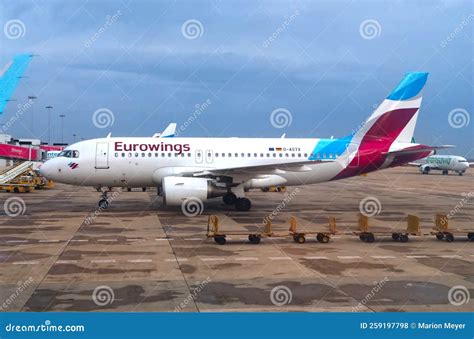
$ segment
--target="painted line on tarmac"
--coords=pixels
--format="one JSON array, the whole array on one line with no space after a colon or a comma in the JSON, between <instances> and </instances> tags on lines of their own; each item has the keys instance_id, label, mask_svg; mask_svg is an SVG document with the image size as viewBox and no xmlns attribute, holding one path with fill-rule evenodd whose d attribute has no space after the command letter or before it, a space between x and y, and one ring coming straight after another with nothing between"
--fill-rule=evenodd
<instances>
[{"instance_id":1,"label":"painted line on tarmac","mask_svg":"<svg viewBox=\"0 0 474 339\"><path fill-rule=\"evenodd\" d=\"M154 240L159 241L172 241L175 239L173 238L157 238Z\"/></svg>"},{"instance_id":2,"label":"painted line on tarmac","mask_svg":"<svg viewBox=\"0 0 474 339\"><path fill-rule=\"evenodd\" d=\"M49 240L45 239L42 239L38 241L41 243L56 243L61 241L62 240L53 239Z\"/></svg>"},{"instance_id":3,"label":"painted line on tarmac","mask_svg":"<svg viewBox=\"0 0 474 339\"><path fill-rule=\"evenodd\" d=\"M395 256L387 255L385 256L371 256L372 258L377 259L393 259L397 258Z\"/></svg>"},{"instance_id":4,"label":"painted line on tarmac","mask_svg":"<svg viewBox=\"0 0 474 339\"><path fill-rule=\"evenodd\" d=\"M119 240L117 239L99 239L96 241L101 242L116 242Z\"/></svg>"},{"instance_id":5,"label":"painted line on tarmac","mask_svg":"<svg viewBox=\"0 0 474 339\"><path fill-rule=\"evenodd\" d=\"M58 260L53 264L67 264L76 263L79 261L77 260Z\"/></svg>"},{"instance_id":6,"label":"painted line on tarmac","mask_svg":"<svg viewBox=\"0 0 474 339\"><path fill-rule=\"evenodd\" d=\"M356 259L361 259L361 257L359 256L337 256L337 258L342 259L349 259L347 260Z\"/></svg>"},{"instance_id":7,"label":"painted line on tarmac","mask_svg":"<svg viewBox=\"0 0 474 339\"><path fill-rule=\"evenodd\" d=\"M128 262L133 263L149 263L153 261L152 259L130 259L132 260L127 260Z\"/></svg>"},{"instance_id":8,"label":"painted line on tarmac","mask_svg":"<svg viewBox=\"0 0 474 339\"><path fill-rule=\"evenodd\" d=\"M294 260L290 257L268 257L268 259L273 260Z\"/></svg>"},{"instance_id":9,"label":"painted line on tarmac","mask_svg":"<svg viewBox=\"0 0 474 339\"><path fill-rule=\"evenodd\" d=\"M7 240L7 243L26 243L30 241L27 240Z\"/></svg>"},{"instance_id":10,"label":"painted line on tarmac","mask_svg":"<svg viewBox=\"0 0 474 339\"><path fill-rule=\"evenodd\" d=\"M462 258L462 256L458 255L441 255L438 257L445 258Z\"/></svg>"},{"instance_id":11,"label":"painted line on tarmac","mask_svg":"<svg viewBox=\"0 0 474 339\"><path fill-rule=\"evenodd\" d=\"M40 262L36 261L22 261L18 262L13 262L14 265L36 265Z\"/></svg>"},{"instance_id":12,"label":"painted line on tarmac","mask_svg":"<svg viewBox=\"0 0 474 339\"><path fill-rule=\"evenodd\" d=\"M307 256L302 258L305 258L303 259L312 260L328 259L329 259L328 257L324 256Z\"/></svg>"},{"instance_id":13,"label":"painted line on tarmac","mask_svg":"<svg viewBox=\"0 0 474 339\"><path fill-rule=\"evenodd\" d=\"M203 261L223 261L226 259L224 258L199 258Z\"/></svg>"},{"instance_id":14,"label":"painted line on tarmac","mask_svg":"<svg viewBox=\"0 0 474 339\"><path fill-rule=\"evenodd\" d=\"M260 259L256 257L242 257L240 258L235 258L236 261L257 261Z\"/></svg>"},{"instance_id":15,"label":"painted line on tarmac","mask_svg":"<svg viewBox=\"0 0 474 339\"><path fill-rule=\"evenodd\" d=\"M411 259L424 258L428 258L428 256L424 255L408 255L404 257Z\"/></svg>"},{"instance_id":16,"label":"painted line on tarmac","mask_svg":"<svg viewBox=\"0 0 474 339\"><path fill-rule=\"evenodd\" d=\"M88 239L72 239L69 241L74 242L87 242L90 240Z\"/></svg>"},{"instance_id":17,"label":"painted line on tarmac","mask_svg":"<svg viewBox=\"0 0 474 339\"><path fill-rule=\"evenodd\" d=\"M95 260L91 260L91 263L114 263L117 261L114 259L99 259Z\"/></svg>"}]
</instances>

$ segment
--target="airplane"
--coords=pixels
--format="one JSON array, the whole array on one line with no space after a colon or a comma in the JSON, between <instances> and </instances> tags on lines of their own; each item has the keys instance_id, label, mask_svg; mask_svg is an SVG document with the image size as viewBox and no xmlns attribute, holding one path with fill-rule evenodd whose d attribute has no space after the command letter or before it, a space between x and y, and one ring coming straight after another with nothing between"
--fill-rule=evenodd
<instances>
[{"instance_id":1,"label":"airplane","mask_svg":"<svg viewBox=\"0 0 474 339\"><path fill-rule=\"evenodd\" d=\"M422 99L421 92L428 78L428 72L412 72L407 74L398 85L359 128L346 137L326 139L316 138L207 138L179 137L166 139L145 137L123 137L101 138L78 142L67 147L59 156L44 163L39 172L47 178L61 183L102 188L102 195L98 204L100 208L106 208L110 204L106 194L116 187L156 187L166 206L183 206L193 199L199 201L200 205L212 198L222 197L225 204L232 205L239 211L251 210L251 200L244 196L247 189L313 184L352 177L382 169L403 165L428 156L446 146L429 146L411 142Z\"/></svg>"},{"instance_id":2,"label":"airplane","mask_svg":"<svg viewBox=\"0 0 474 339\"><path fill-rule=\"evenodd\" d=\"M9 101L12 101L11 98L30 62L33 56L32 54L21 54L17 55L3 67L0 71L0 115L4 112L6 106Z\"/></svg>"},{"instance_id":3,"label":"airplane","mask_svg":"<svg viewBox=\"0 0 474 339\"><path fill-rule=\"evenodd\" d=\"M419 169L422 174L429 174L430 171L435 170L441 170L443 175L448 175L449 171L453 171L457 173L461 176L466 172L470 165L466 158L460 156L450 155L433 155L426 158L427 159L422 159L418 162L412 163L414 165L419 166Z\"/></svg>"}]
</instances>

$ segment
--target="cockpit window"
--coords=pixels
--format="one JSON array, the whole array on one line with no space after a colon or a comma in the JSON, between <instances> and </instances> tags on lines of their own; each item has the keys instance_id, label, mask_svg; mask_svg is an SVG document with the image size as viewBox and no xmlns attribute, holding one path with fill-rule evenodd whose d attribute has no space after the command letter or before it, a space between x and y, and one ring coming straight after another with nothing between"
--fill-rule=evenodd
<instances>
[{"instance_id":1,"label":"cockpit window","mask_svg":"<svg viewBox=\"0 0 474 339\"><path fill-rule=\"evenodd\" d=\"M465 160L458 160L458 162L462 163L466 163L469 161Z\"/></svg>"},{"instance_id":2,"label":"cockpit window","mask_svg":"<svg viewBox=\"0 0 474 339\"><path fill-rule=\"evenodd\" d=\"M79 156L79 151L75 150L65 150L61 152L60 152L58 156L60 157L73 158L78 158Z\"/></svg>"}]
</instances>

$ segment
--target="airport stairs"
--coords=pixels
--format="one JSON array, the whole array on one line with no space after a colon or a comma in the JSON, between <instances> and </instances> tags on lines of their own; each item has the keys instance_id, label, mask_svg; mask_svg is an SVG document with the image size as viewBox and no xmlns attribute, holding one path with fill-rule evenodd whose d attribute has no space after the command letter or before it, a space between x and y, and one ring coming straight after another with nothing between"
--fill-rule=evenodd
<instances>
[{"instance_id":1,"label":"airport stairs","mask_svg":"<svg viewBox=\"0 0 474 339\"><path fill-rule=\"evenodd\" d=\"M3 173L0 176L0 185L2 185L6 184L10 182L14 179L26 172L28 170L32 168L35 162L31 161L25 161L7 170Z\"/></svg>"}]
</instances>

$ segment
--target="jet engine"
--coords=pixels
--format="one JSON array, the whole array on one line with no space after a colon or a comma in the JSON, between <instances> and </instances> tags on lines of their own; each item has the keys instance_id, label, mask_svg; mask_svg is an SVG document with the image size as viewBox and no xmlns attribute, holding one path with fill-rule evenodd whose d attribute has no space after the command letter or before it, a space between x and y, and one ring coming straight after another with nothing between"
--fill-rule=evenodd
<instances>
[{"instance_id":1,"label":"jet engine","mask_svg":"<svg viewBox=\"0 0 474 339\"><path fill-rule=\"evenodd\" d=\"M196 198L203 202L211 198L222 196L227 193L227 189L224 187L218 187L212 179L202 178L183 177L173 176L167 176L162 179L162 194L165 205L170 206L179 206L187 198Z\"/></svg>"},{"instance_id":2,"label":"jet engine","mask_svg":"<svg viewBox=\"0 0 474 339\"><path fill-rule=\"evenodd\" d=\"M421 165L419 169L422 174L427 174L429 173L431 169L429 164L423 164L425 165Z\"/></svg>"}]
</instances>

